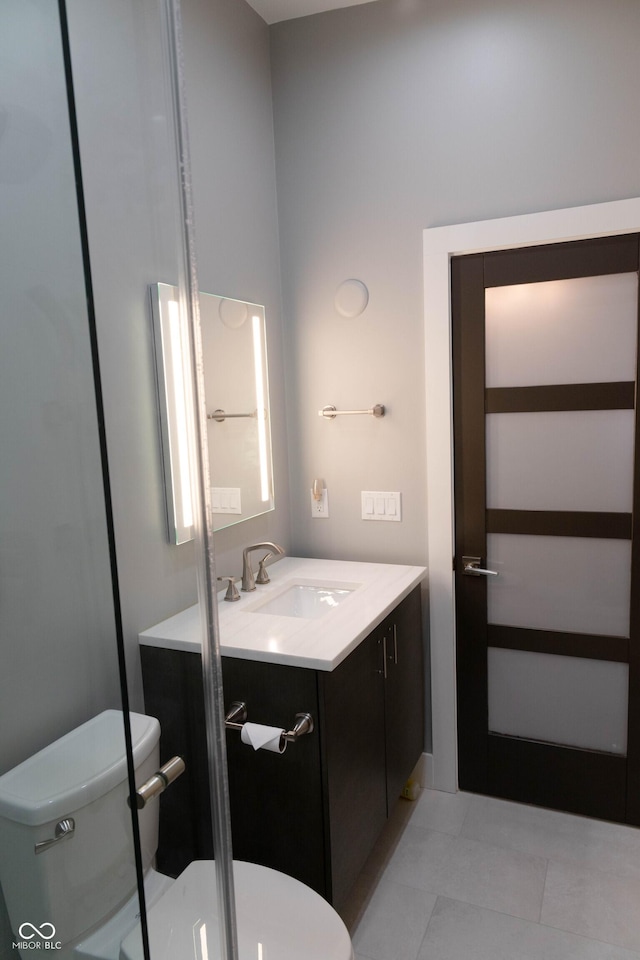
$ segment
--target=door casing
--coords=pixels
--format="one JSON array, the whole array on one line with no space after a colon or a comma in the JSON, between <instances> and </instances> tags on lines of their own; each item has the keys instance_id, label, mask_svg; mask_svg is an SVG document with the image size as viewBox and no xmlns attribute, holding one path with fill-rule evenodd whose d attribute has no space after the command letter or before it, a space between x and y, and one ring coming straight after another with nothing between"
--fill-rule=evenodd
<instances>
[{"instance_id":1,"label":"door casing","mask_svg":"<svg viewBox=\"0 0 640 960\"><path fill-rule=\"evenodd\" d=\"M425 229L423 236L425 342L428 556L429 575L432 699L432 754L426 786L453 793L458 789L457 758L455 627L453 573L454 539L452 378L450 287L450 260L452 256L638 232L640 228L640 198L605 203L513 217Z\"/></svg>"}]
</instances>

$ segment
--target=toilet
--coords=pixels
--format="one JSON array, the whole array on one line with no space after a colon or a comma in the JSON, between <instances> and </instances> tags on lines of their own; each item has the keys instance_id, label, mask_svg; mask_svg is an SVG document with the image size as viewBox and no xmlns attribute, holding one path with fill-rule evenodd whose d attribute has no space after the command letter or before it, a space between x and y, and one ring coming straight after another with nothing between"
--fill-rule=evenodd
<instances>
[{"instance_id":1,"label":"toilet","mask_svg":"<svg viewBox=\"0 0 640 960\"><path fill-rule=\"evenodd\" d=\"M14 936L14 949L22 958L46 949L58 960L143 960L134 856L132 847L126 760L123 750L122 712L107 709L0 777L0 879ZM259 865L234 860L233 865L240 960L354 960L348 930L332 907L317 893L291 877ZM152 801L138 812L151 957L157 960L215 960L220 957L215 865L213 861L193 861L175 881L153 869L158 839L158 800ZM160 726L156 719L131 712L130 721L137 786L158 770Z\"/></svg>"}]
</instances>

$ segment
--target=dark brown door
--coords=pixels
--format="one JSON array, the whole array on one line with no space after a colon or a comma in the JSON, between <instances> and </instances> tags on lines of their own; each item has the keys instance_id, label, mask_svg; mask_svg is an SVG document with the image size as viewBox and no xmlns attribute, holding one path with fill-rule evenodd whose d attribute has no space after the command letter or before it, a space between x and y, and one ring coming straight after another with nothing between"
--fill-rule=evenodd
<instances>
[{"instance_id":1,"label":"dark brown door","mask_svg":"<svg viewBox=\"0 0 640 960\"><path fill-rule=\"evenodd\" d=\"M634 519L640 506L635 408L637 374L639 241L636 235L458 257L452 261L456 538L456 589L459 780L462 789L623 822L640 823L640 666L638 653L640 560Z\"/></svg>"}]
</instances>

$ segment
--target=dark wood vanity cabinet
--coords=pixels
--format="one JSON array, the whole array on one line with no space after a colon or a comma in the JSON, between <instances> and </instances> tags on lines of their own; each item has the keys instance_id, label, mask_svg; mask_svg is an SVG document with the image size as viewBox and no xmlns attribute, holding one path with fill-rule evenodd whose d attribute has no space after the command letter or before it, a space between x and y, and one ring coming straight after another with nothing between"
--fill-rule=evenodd
<instances>
[{"instance_id":1,"label":"dark wood vanity cabinet","mask_svg":"<svg viewBox=\"0 0 640 960\"><path fill-rule=\"evenodd\" d=\"M302 880L339 907L345 900L423 748L424 724L424 679L420 592L419 586L332 672L242 659L223 657L223 678L226 709L235 700L246 702L249 721L291 729L297 712L310 712L314 718L315 731L288 745L284 755L256 750L241 742L239 731L227 731L227 748L234 857L267 865ZM193 859L213 856L208 795L203 696L199 655L145 646L141 647L146 712L160 719L162 760L178 753L186 760L187 772L161 796L159 870L176 875Z\"/></svg>"},{"instance_id":2,"label":"dark wood vanity cabinet","mask_svg":"<svg viewBox=\"0 0 640 960\"><path fill-rule=\"evenodd\" d=\"M424 748L424 706L425 702L423 648L416 641L416 623L422 622L419 587L402 602L383 624L386 640L385 647L387 662L385 689L385 718L387 793L389 810L399 795Z\"/></svg>"}]
</instances>

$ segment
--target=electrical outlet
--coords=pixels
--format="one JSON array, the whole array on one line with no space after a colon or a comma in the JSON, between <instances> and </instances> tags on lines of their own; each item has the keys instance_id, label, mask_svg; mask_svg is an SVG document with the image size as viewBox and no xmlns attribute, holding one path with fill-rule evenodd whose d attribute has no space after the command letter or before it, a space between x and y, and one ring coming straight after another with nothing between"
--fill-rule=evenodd
<instances>
[{"instance_id":1,"label":"electrical outlet","mask_svg":"<svg viewBox=\"0 0 640 960\"><path fill-rule=\"evenodd\" d=\"M311 512L312 518L329 518L328 497L328 492L326 488L322 488L322 499L315 499L313 495L313 490L310 491L311 503Z\"/></svg>"}]
</instances>

